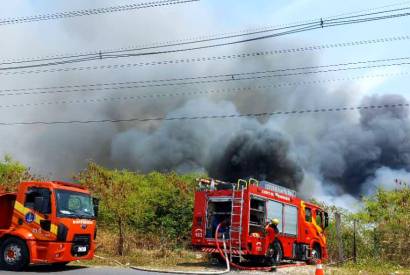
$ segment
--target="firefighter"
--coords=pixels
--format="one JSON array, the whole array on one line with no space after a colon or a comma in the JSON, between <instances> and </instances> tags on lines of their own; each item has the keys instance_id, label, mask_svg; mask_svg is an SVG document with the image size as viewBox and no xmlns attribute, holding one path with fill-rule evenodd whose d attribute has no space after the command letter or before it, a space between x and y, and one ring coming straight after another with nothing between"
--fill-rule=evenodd
<instances>
[{"instance_id":1,"label":"firefighter","mask_svg":"<svg viewBox=\"0 0 410 275\"><path fill-rule=\"evenodd\" d=\"M265 228L268 234L269 236L270 234L271 233L278 234L279 232L278 226L279 222L279 220L275 218L271 220L270 223L267 224ZM273 232L270 232L271 231Z\"/></svg>"},{"instance_id":2,"label":"firefighter","mask_svg":"<svg viewBox=\"0 0 410 275\"><path fill-rule=\"evenodd\" d=\"M276 218L275 218L268 222L265 228L266 234L266 251L267 251L266 255L269 266L270 265L276 264L280 262L281 254L277 254L280 253L276 247L278 243L279 242L275 241L276 236L279 232L278 226L279 222L280 221Z\"/></svg>"},{"instance_id":3,"label":"firefighter","mask_svg":"<svg viewBox=\"0 0 410 275\"><path fill-rule=\"evenodd\" d=\"M279 232L278 226L279 224L279 220L275 218L276 219L272 219L271 224L271 225L273 228L275 232L275 234L278 234Z\"/></svg>"},{"instance_id":4,"label":"firefighter","mask_svg":"<svg viewBox=\"0 0 410 275\"><path fill-rule=\"evenodd\" d=\"M222 234L229 234L229 219L222 217L224 216L218 215L214 215L208 228L207 227L207 232L206 236L207 238L211 238L214 237L215 232L218 225L221 223L221 226L219 231L219 235L222 236Z\"/></svg>"},{"instance_id":5,"label":"firefighter","mask_svg":"<svg viewBox=\"0 0 410 275\"><path fill-rule=\"evenodd\" d=\"M278 226L279 222L279 220L275 218L268 222L265 228L266 235L266 239L267 243L268 244L272 243L275 239L276 236L279 232Z\"/></svg>"}]
</instances>

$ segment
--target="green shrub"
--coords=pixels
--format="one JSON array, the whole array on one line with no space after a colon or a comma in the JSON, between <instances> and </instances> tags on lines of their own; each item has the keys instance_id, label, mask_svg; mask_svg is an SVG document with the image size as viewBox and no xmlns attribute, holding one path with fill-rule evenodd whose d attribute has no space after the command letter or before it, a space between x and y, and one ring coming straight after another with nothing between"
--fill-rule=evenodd
<instances>
[{"instance_id":1,"label":"green shrub","mask_svg":"<svg viewBox=\"0 0 410 275\"><path fill-rule=\"evenodd\" d=\"M151 241L157 237L158 245L172 244L174 247L184 245L190 239L195 183L195 175L179 175L175 173L164 173L154 172L147 174L142 174L125 170L110 170L93 163L89 163L88 167L76 177L79 182L89 188L100 200L99 225L113 230L118 235L118 254L123 255L127 238L126 232L133 231L140 236L144 236Z\"/></svg>"},{"instance_id":2,"label":"green shrub","mask_svg":"<svg viewBox=\"0 0 410 275\"><path fill-rule=\"evenodd\" d=\"M30 174L29 169L22 164L18 162L13 160L10 156L6 155L2 161L0 161L0 191L11 192L15 191L20 181L28 180L32 180L33 176Z\"/></svg>"},{"instance_id":3,"label":"green shrub","mask_svg":"<svg viewBox=\"0 0 410 275\"><path fill-rule=\"evenodd\" d=\"M354 214L342 209L321 204L330 214L330 225L326 231L328 249L330 261L338 261L338 241L336 233L334 213L337 212L341 213L341 237L343 249L344 259L353 259L353 242L354 228L353 223L356 222L356 244L357 260L363 263L371 259L377 258L385 263L398 264L409 267L410 257L410 188L404 184L401 188L389 191L380 189L372 196L363 199L363 209L359 212Z\"/></svg>"}]
</instances>

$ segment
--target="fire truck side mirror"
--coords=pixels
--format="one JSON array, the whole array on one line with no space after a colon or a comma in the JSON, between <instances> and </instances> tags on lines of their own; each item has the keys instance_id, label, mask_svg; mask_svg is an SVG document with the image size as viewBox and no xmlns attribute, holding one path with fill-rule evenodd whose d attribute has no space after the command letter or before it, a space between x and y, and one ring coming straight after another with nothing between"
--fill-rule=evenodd
<instances>
[{"instance_id":1,"label":"fire truck side mirror","mask_svg":"<svg viewBox=\"0 0 410 275\"><path fill-rule=\"evenodd\" d=\"M94 216L97 217L98 217L99 208L99 204L100 200L97 198L94 197L92 198L94 210Z\"/></svg>"},{"instance_id":2,"label":"fire truck side mirror","mask_svg":"<svg viewBox=\"0 0 410 275\"><path fill-rule=\"evenodd\" d=\"M327 228L329 225L329 216L327 212L324 212L324 218L325 216L324 223L324 228Z\"/></svg>"}]
</instances>

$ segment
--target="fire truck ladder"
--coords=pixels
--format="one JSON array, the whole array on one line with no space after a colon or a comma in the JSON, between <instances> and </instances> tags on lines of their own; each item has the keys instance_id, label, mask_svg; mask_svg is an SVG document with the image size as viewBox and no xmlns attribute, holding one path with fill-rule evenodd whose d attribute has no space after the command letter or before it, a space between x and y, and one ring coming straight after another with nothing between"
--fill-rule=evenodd
<instances>
[{"instance_id":1,"label":"fire truck ladder","mask_svg":"<svg viewBox=\"0 0 410 275\"><path fill-rule=\"evenodd\" d=\"M244 194L244 190L248 183L244 180L239 180L237 186L237 190L233 185L232 196L231 221L231 224L229 232L229 236L230 238L229 243L230 261L232 262L234 258L239 258L239 263L242 259L242 245L241 241L242 237L242 226L243 216Z\"/></svg>"}]
</instances>

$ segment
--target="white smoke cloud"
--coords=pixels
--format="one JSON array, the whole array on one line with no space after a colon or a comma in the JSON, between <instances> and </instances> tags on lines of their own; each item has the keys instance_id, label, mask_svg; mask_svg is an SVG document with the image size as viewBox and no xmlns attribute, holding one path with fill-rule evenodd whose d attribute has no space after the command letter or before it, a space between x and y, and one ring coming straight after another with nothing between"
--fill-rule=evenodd
<instances>
[{"instance_id":1,"label":"white smoke cloud","mask_svg":"<svg viewBox=\"0 0 410 275\"><path fill-rule=\"evenodd\" d=\"M403 183L405 184L409 184L410 177L410 173L404 169L392 169L388 167L381 167L375 171L374 175L366 180L366 181L363 185L362 192L367 195L373 194L378 188L382 188L385 190L389 190L398 189L403 187Z\"/></svg>"},{"instance_id":2,"label":"white smoke cloud","mask_svg":"<svg viewBox=\"0 0 410 275\"><path fill-rule=\"evenodd\" d=\"M305 171L304 180L300 186L298 190L305 200L314 199L318 201L323 202L328 205L333 205L340 208L347 209L351 211L355 211L360 209L361 203L358 199L351 195L342 192L335 186L330 183L325 184L325 179L319 177L319 175Z\"/></svg>"}]
</instances>

